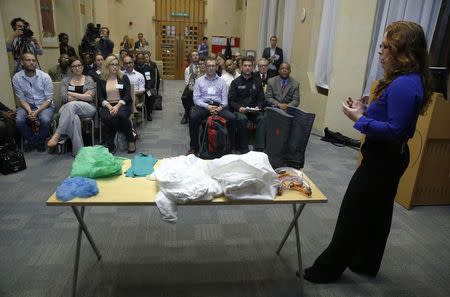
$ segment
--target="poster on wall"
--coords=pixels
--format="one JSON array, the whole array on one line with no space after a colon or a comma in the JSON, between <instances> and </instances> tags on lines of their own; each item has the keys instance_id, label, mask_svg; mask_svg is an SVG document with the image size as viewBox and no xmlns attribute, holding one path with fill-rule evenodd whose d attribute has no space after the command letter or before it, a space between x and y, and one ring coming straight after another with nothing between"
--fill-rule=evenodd
<instances>
[{"instance_id":1,"label":"poster on wall","mask_svg":"<svg viewBox=\"0 0 450 297\"><path fill-rule=\"evenodd\" d=\"M58 42L58 38L55 23L55 11L54 0L36 0L37 2L39 23L40 30L42 38L42 47L58 47L59 43Z\"/></svg>"},{"instance_id":2,"label":"poster on wall","mask_svg":"<svg viewBox=\"0 0 450 297\"><path fill-rule=\"evenodd\" d=\"M225 53L226 43L227 45L227 39L231 40L230 41L231 49L233 55L240 50L240 38L238 37L217 36L212 36L212 40L211 45L212 43L211 51L214 53Z\"/></svg>"}]
</instances>

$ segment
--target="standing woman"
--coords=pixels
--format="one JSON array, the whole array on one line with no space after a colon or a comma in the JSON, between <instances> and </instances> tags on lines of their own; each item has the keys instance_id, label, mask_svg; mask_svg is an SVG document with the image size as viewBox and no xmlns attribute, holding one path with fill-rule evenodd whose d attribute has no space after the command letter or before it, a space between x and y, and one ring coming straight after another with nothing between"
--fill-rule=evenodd
<instances>
[{"instance_id":1,"label":"standing woman","mask_svg":"<svg viewBox=\"0 0 450 297\"><path fill-rule=\"evenodd\" d=\"M379 51L380 61L385 73L375 89L375 98L368 107L360 100L354 101L350 98L343 105L343 113L355 123L354 128L366 135L366 140L361 148L363 160L351 179L343 199L333 237L327 249L317 258L312 267L305 269L304 279L317 283L336 282L347 267L354 272L374 277L378 272L390 230L393 210L393 204L400 178L409 164L409 152L407 141L413 136L419 114L425 112L430 100L431 93L427 71L427 45L422 27L416 23L405 21L398 21L387 26Z\"/></svg>"},{"instance_id":2,"label":"standing woman","mask_svg":"<svg viewBox=\"0 0 450 297\"><path fill-rule=\"evenodd\" d=\"M128 142L128 153L134 153L136 150L135 138L132 131L132 126L129 117L131 113L131 105L132 103L130 82L127 76L122 73L119 69L119 61L116 56L111 55L106 58L103 64L100 77L101 79L99 85L98 96L101 107L100 110L100 117L105 126L105 137L107 146L111 153L115 152L114 138L117 131L124 133Z\"/></svg>"},{"instance_id":3,"label":"standing woman","mask_svg":"<svg viewBox=\"0 0 450 297\"><path fill-rule=\"evenodd\" d=\"M59 123L55 133L48 142L47 147L52 148L57 145L61 135L67 135L70 137L72 144L72 154L75 156L84 145L82 137L80 118L87 117L94 117L96 110L95 103L96 89L96 85L91 77L83 74L83 65L79 58L74 57L69 58L70 76L66 76L61 82L61 94L62 106L59 111L60 114Z\"/></svg>"}]
</instances>

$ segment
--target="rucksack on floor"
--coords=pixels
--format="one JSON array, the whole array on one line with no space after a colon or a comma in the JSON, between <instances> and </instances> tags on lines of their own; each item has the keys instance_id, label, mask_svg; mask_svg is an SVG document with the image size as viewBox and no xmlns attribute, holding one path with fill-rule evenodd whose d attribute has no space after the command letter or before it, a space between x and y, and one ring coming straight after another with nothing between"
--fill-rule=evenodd
<instances>
[{"instance_id":1,"label":"rucksack on floor","mask_svg":"<svg viewBox=\"0 0 450 297\"><path fill-rule=\"evenodd\" d=\"M202 134L201 139L200 154L200 158L205 159L210 159L219 158L226 154L228 154L230 150L228 135L227 130L227 121L223 117L216 115L212 115L214 116L209 116L206 122L206 126Z\"/></svg>"}]
</instances>

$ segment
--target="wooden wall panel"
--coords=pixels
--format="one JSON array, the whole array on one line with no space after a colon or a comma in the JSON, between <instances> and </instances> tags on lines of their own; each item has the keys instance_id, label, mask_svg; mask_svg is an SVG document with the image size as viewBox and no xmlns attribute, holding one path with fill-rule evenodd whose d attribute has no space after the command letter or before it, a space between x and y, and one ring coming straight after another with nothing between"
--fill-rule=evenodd
<instances>
[{"instance_id":1,"label":"wooden wall panel","mask_svg":"<svg viewBox=\"0 0 450 297\"><path fill-rule=\"evenodd\" d=\"M164 65L163 76L167 79L183 79L184 69L186 65L189 52L197 48L204 34L205 16L205 9L206 1L202 0L155 0L155 16L154 20L156 25L156 60L162 60ZM187 16L179 15L172 15L172 13L187 14Z\"/></svg>"}]
</instances>

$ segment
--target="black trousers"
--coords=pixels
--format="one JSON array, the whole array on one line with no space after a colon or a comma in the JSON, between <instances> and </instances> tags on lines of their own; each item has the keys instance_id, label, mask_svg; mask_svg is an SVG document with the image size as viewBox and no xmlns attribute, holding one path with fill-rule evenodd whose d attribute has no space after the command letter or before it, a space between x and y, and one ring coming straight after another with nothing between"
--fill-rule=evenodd
<instances>
[{"instance_id":1,"label":"black trousers","mask_svg":"<svg viewBox=\"0 0 450 297\"><path fill-rule=\"evenodd\" d=\"M146 111L147 115L151 113L154 109L155 100L155 96L148 96L147 92L145 92L145 101Z\"/></svg>"},{"instance_id":2,"label":"black trousers","mask_svg":"<svg viewBox=\"0 0 450 297\"><path fill-rule=\"evenodd\" d=\"M185 112L185 114L189 115L190 113L191 108L194 106L193 99L193 91L190 91L188 87L189 86L186 86L181 97L181 99Z\"/></svg>"},{"instance_id":3,"label":"black trousers","mask_svg":"<svg viewBox=\"0 0 450 297\"><path fill-rule=\"evenodd\" d=\"M400 178L409 164L409 150L407 145L384 142L377 142L366 140L361 149L363 157L362 162L352 177L342 202L332 240L326 249L315 261L313 267L321 272L338 276L348 267L354 271L361 272L372 276L376 275L380 267L387 239L390 232L394 201Z\"/></svg>"},{"instance_id":4,"label":"black trousers","mask_svg":"<svg viewBox=\"0 0 450 297\"><path fill-rule=\"evenodd\" d=\"M99 112L101 120L104 124L105 128L105 140L107 144L109 144L114 141L114 138L117 131L124 133L126 137L128 142L134 142L134 137L132 131L132 126L131 122L129 118L131 113L131 105L120 106L118 113L117 112L116 116L112 116L107 108L101 107Z\"/></svg>"},{"instance_id":5,"label":"black trousers","mask_svg":"<svg viewBox=\"0 0 450 297\"><path fill-rule=\"evenodd\" d=\"M15 139L16 123L14 119L0 118L0 145L4 145L10 143L14 143Z\"/></svg>"},{"instance_id":6,"label":"black trousers","mask_svg":"<svg viewBox=\"0 0 450 297\"><path fill-rule=\"evenodd\" d=\"M190 148L197 150L199 149L199 129L202 121L206 119L210 116L210 112L206 109L202 107L195 106L190 115L189 125L190 139ZM234 114L227 109L223 109L218 115L226 119L227 121L227 130L230 143L230 149L233 150L235 149L236 120Z\"/></svg>"}]
</instances>

